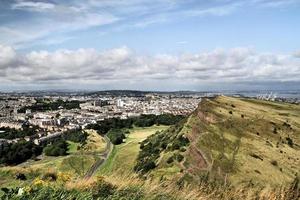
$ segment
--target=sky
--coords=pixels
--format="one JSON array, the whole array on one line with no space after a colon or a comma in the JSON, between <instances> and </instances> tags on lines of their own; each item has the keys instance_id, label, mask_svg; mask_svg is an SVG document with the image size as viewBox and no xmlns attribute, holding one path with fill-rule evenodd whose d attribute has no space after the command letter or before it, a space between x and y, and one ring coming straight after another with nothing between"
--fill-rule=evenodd
<instances>
[{"instance_id":1,"label":"sky","mask_svg":"<svg viewBox=\"0 0 300 200\"><path fill-rule=\"evenodd\" d=\"M21 90L96 90L121 89L174 91L181 90L207 91L212 90L300 90L300 0L150 0L6 0L0 0L0 91Z\"/></svg>"}]
</instances>

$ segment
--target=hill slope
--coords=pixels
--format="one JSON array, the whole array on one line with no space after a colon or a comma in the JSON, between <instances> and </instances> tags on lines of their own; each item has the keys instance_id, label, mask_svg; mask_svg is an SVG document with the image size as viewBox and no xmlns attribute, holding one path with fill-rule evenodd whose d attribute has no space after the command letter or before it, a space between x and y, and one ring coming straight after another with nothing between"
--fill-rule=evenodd
<instances>
[{"instance_id":1,"label":"hill slope","mask_svg":"<svg viewBox=\"0 0 300 200\"><path fill-rule=\"evenodd\" d=\"M190 115L186 121L162 133L158 133L144 141L137 164L136 170L146 174L150 170L150 175L161 179L175 179L199 181L204 180L215 182L230 183L234 185L249 185L259 187L267 184L272 186L285 185L290 183L295 179L295 175L300 172L300 106L291 104L263 101L251 99L246 99L221 96L212 99L203 99L198 108Z\"/></svg>"}]
</instances>

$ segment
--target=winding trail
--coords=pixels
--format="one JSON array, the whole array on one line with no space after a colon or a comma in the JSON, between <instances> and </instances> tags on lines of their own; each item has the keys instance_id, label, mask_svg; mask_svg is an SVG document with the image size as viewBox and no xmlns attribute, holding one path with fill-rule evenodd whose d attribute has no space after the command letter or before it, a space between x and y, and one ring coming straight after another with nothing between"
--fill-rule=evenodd
<instances>
[{"instance_id":1,"label":"winding trail","mask_svg":"<svg viewBox=\"0 0 300 200\"><path fill-rule=\"evenodd\" d=\"M106 161L110 154L113 146L108 137L105 134L104 138L107 144L104 152L102 153L97 154L98 157L96 161L86 173L84 177L84 179L88 180L89 179L93 176L99 167Z\"/></svg>"}]
</instances>

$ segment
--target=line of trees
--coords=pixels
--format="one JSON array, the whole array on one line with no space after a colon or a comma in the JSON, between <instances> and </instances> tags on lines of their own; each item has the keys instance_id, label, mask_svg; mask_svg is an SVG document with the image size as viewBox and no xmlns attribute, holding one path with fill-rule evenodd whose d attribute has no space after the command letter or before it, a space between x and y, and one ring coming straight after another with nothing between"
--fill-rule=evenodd
<instances>
[{"instance_id":1,"label":"line of trees","mask_svg":"<svg viewBox=\"0 0 300 200\"><path fill-rule=\"evenodd\" d=\"M30 106L25 106L19 109L18 112L21 113L25 113L27 109L29 109L33 112L43 112L51 110L59 110L60 107L63 107L64 109L68 109L68 110L77 108L78 110L80 107L80 102L76 100L68 101L58 100L54 102L38 102Z\"/></svg>"},{"instance_id":2,"label":"line of trees","mask_svg":"<svg viewBox=\"0 0 300 200\"><path fill-rule=\"evenodd\" d=\"M70 131L66 131L62 136L62 137L47 145L43 150L44 154L48 156L63 156L68 154L69 146L67 142L66 143L67 140L85 145L88 135L85 131L81 130L68 130Z\"/></svg>"},{"instance_id":3,"label":"line of trees","mask_svg":"<svg viewBox=\"0 0 300 200\"><path fill-rule=\"evenodd\" d=\"M184 116L180 115L164 114L160 115L142 115L138 117L129 118L127 119L113 118L102 120L104 121L99 121L95 124L89 124L86 128L91 129L97 130L98 133L104 135L106 134L110 139L113 144L118 144L122 143L123 139L125 139L125 134L127 134L126 129L130 129L134 126L141 127L149 127L155 125L172 125L177 123L183 119L184 119Z\"/></svg>"},{"instance_id":4,"label":"line of trees","mask_svg":"<svg viewBox=\"0 0 300 200\"><path fill-rule=\"evenodd\" d=\"M184 119L184 116L180 115L164 114L160 115L142 115L138 117L128 118L129 119L111 118L107 119L100 121L99 121L95 124L89 124L86 128L91 129L97 130L100 134L105 134L111 130L112 129L121 129L126 128L128 129L134 127L132 126L143 127L149 127L153 125L172 125L177 123L183 119Z\"/></svg>"},{"instance_id":5,"label":"line of trees","mask_svg":"<svg viewBox=\"0 0 300 200\"><path fill-rule=\"evenodd\" d=\"M60 156L67 155L68 145L67 140L82 144L83 145L85 144L88 136L88 134L82 130L74 130L66 132L62 136L62 137L50 143L43 146L39 146L30 141L22 140L16 143L4 143L0 145L0 164L9 165L16 165L24 162L29 159L34 159L40 155L44 152L46 156Z\"/></svg>"},{"instance_id":6,"label":"line of trees","mask_svg":"<svg viewBox=\"0 0 300 200\"><path fill-rule=\"evenodd\" d=\"M36 134L39 127L35 126L30 127L26 125L23 125L22 129L17 129L6 127L2 127L1 126L0 131L4 131L0 133L0 139L6 139L10 140L18 138L23 138L27 136L31 136Z\"/></svg>"},{"instance_id":7,"label":"line of trees","mask_svg":"<svg viewBox=\"0 0 300 200\"><path fill-rule=\"evenodd\" d=\"M36 145L32 142L28 142L24 140L23 140L16 143L10 143L12 144L6 143L0 145L0 164L11 165L15 165L23 162L29 159L33 159L35 158L42 153L43 148L40 146Z\"/></svg>"}]
</instances>

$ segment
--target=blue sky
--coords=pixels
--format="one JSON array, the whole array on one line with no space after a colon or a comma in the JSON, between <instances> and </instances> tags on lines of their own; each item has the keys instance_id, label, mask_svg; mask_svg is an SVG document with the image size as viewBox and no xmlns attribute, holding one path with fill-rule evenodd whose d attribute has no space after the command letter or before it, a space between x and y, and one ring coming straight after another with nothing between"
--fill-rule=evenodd
<instances>
[{"instance_id":1,"label":"blue sky","mask_svg":"<svg viewBox=\"0 0 300 200\"><path fill-rule=\"evenodd\" d=\"M151 1L141 0L66 0L1 0L0 9L0 73L1 89L54 89L58 88L75 89L137 89L170 90L249 89L274 89L278 88L291 89L299 89L300 75L300 0L155 0Z\"/></svg>"}]
</instances>

